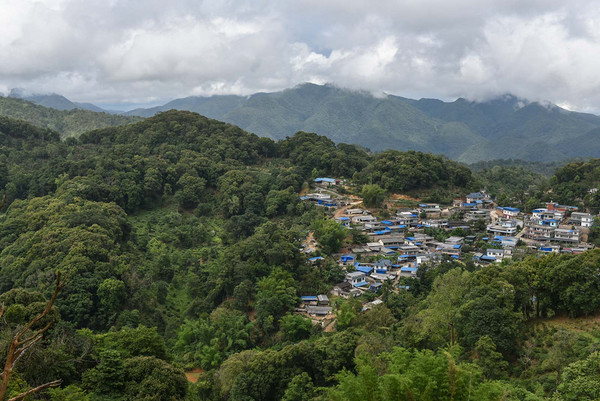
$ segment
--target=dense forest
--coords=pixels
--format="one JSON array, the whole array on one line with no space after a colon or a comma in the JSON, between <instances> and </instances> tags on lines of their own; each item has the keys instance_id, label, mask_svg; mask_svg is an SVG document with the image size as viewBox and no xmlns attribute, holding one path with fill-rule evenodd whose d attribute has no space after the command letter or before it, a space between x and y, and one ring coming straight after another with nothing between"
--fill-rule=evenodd
<instances>
[{"instance_id":1,"label":"dense forest","mask_svg":"<svg viewBox=\"0 0 600 401\"><path fill-rule=\"evenodd\" d=\"M6 399L53 380L63 380L59 386L40 393L38 398L53 400L403 400L581 400L597 398L600 334L594 320L587 329L560 324L594 315L600 308L600 251L527 259L481 269L462 261L446 261L422 270L406 283L410 292L382 287L383 304L363 312L360 300L338 300L336 329L329 333L293 312L303 294L325 293L345 275L331 255L352 238L321 209L298 198L315 177L330 176L347 180L359 191L364 187L447 199L479 189L484 180L494 181L495 170L478 176L466 167L442 157L416 152L389 151L374 155L355 145L335 144L325 137L303 132L277 142L248 133L234 126L188 112L170 111L134 124L100 129L62 140L57 132L5 117L0 118L0 196L7 196L0 210L0 303L6 306L0 327L0 362L8 357L10 339L48 304L59 272L67 278L48 314L28 329L33 333L49 325L43 337L14 366ZM550 180L557 195L575 173L587 183L597 179L597 160L566 166ZM309 231L322 243L323 262L313 267L300 249ZM509 181L495 191L524 191L537 183L538 175L529 182ZM198 381L189 383L183 371L195 370ZM567 190L583 194L577 185Z\"/></svg>"}]
</instances>

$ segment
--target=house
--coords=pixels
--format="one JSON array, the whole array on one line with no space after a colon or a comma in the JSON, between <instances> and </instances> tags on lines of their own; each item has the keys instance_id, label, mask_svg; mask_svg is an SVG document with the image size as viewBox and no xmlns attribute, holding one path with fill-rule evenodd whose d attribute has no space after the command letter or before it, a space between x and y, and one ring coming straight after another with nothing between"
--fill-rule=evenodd
<instances>
[{"instance_id":1,"label":"house","mask_svg":"<svg viewBox=\"0 0 600 401\"><path fill-rule=\"evenodd\" d=\"M367 285L366 278L366 274L363 272L359 271L355 271L355 272L346 273L345 277L347 282L348 282L355 287L359 287L362 286Z\"/></svg>"},{"instance_id":2,"label":"house","mask_svg":"<svg viewBox=\"0 0 600 401\"><path fill-rule=\"evenodd\" d=\"M332 307L326 306L308 306L305 311L309 314L307 315L316 316L325 316L332 313L333 309Z\"/></svg>"},{"instance_id":3,"label":"house","mask_svg":"<svg viewBox=\"0 0 600 401\"><path fill-rule=\"evenodd\" d=\"M474 192L476 193L471 193L467 195L466 196L466 202L469 203L475 203L478 201L482 201L487 200L489 199L489 195L481 193L482 192Z\"/></svg>"},{"instance_id":4,"label":"house","mask_svg":"<svg viewBox=\"0 0 600 401\"><path fill-rule=\"evenodd\" d=\"M540 246L539 251L543 253L559 253L560 249L560 246L556 245L543 245L545 246Z\"/></svg>"},{"instance_id":5,"label":"house","mask_svg":"<svg viewBox=\"0 0 600 401\"><path fill-rule=\"evenodd\" d=\"M350 227L351 220L349 217L341 216L343 217L339 217L335 218L335 221L345 227Z\"/></svg>"},{"instance_id":6,"label":"house","mask_svg":"<svg viewBox=\"0 0 600 401\"><path fill-rule=\"evenodd\" d=\"M397 249L401 256L408 255L415 255L420 254L421 250L418 246L410 244L402 244L404 245L399 245Z\"/></svg>"},{"instance_id":7,"label":"house","mask_svg":"<svg viewBox=\"0 0 600 401\"><path fill-rule=\"evenodd\" d=\"M571 224L577 226L586 227L590 227L593 225L594 219L592 215L588 213L577 212L573 212L570 217L569 224Z\"/></svg>"},{"instance_id":8,"label":"house","mask_svg":"<svg viewBox=\"0 0 600 401\"><path fill-rule=\"evenodd\" d=\"M418 269L417 267L401 267L399 276L402 277L416 277L416 276Z\"/></svg>"},{"instance_id":9,"label":"house","mask_svg":"<svg viewBox=\"0 0 600 401\"><path fill-rule=\"evenodd\" d=\"M489 258L493 258L497 262L501 262L504 258L505 254L505 250L503 249L487 249L486 252L486 256Z\"/></svg>"},{"instance_id":10,"label":"house","mask_svg":"<svg viewBox=\"0 0 600 401\"><path fill-rule=\"evenodd\" d=\"M317 304L317 296L301 296L301 301L306 305L312 305L316 306Z\"/></svg>"},{"instance_id":11,"label":"house","mask_svg":"<svg viewBox=\"0 0 600 401\"><path fill-rule=\"evenodd\" d=\"M462 244L463 240L463 237L455 236L451 236L445 240L445 243L450 244Z\"/></svg>"},{"instance_id":12,"label":"house","mask_svg":"<svg viewBox=\"0 0 600 401\"><path fill-rule=\"evenodd\" d=\"M332 178L324 177L320 177L314 179L315 184L326 187L338 185L340 181Z\"/></svg>"},{"instance_id":13,"label":"house","mask_svg":"<svg viewBox=\"0 0 600 401\"><path fill-rule=\"evenodd\" d=\"M360 216L356 216L352 217L352 222L355 223L372 223L377 222L377 218L373 216L369 215L358 215Z\"/></svg>"},{"instance_id":14,"label":"house","mask_svg":"<svg viewBox=\"0 0 600 401\"><path fill-rule=\"evenodd\" d=\"M369 288L369 291L374 292L378 292L381 288L383 284L384 283L378 282L371 284Z\"/></svg>"},{"instance_id":15,"label":"house","mask_svg":"<svg viewBox=\"0 0 600 401\"><path fill-rule=\"evenodd\" d=\"M530 216L534 219L542 219L543 214L548 211L547 209L543 208L539 208L532 210L532 216Z\"/></svg>"},{"instance_id":16,"label":"house","mask_svg":"<svg viewBox=\"0 0 600 401\"><path fill-rule=\"evenodd\" d=\"M326 296L328 295L320 294L322 295L317 295L317 304L320 306L328 306L329 304L329 298Z\"/></svg>"},{"instance_id":17,"label":"house","mask_svg":"<svg viewBox=\"0 0 600 401\"><path fill-rule=\"evenodd\" d=\"M494 235L509 236L514 236L517 232L518 228L517 227L517 222L514 220L504 220L495 224L491 224L487 226L487 232Z\"/></svg>"},{"instance_id":18,"label":"house","mask_svg":"<svg viewBox=\"0 0 600 401\"><path fill-rule=\"evenodd\" d=\"M389 236L384 238L380 238L378 242L382 246L388 248L393 247L397 247L400 245L404 244L405 241L404 236Z\"/></svg>"},{"instance_id":19,"label":"house","mask_svg":"<svg viewBox=\"0 0 600 401\"><path fill-rule=\"evenodd\" d=\"M550 211L555 211L564 212L562 213L569 211L577 211L578 207L574 206L564 205L559 205L558 203L554 202L549 202L547 203L546 204L546 208Z\"/></svg>"},{"instance_id":20,"label":"house","mask_svg":"<svg viewBox=\"0 0 600 401\"><path fill-rule=\"evenodd\" d=\"M403 212L397 212L396 214L396 218L395 220L398 225L403 225L410 226L411 224L415 224L417 223L419 218L417 214L413 212L401 211Z\"/></svg>"},{"instance_id":21,"label":"house","mask_svg":"<svg viewBox=\"0 0 600 401\"><path fill-rule=\"evenodd\" d=\"M345 212L345 214L350 215L357 215L367 213L362 209L358 208L354 208L352 209L347 209Z\"/></svg>"},{"instance_id":22,"label":"house","mask_svg":"<svg viewBox=\"0 0 600 401\"><path fill-rule=\"evenodd\" d=\"M518 243L518 238L514 237L501 237L500 240L500 244L505 248L516 248L516 247Z\"/></svg>"},{"instance_id":23,"label":"house","mask_svg":"<svg viewBox=\"0 0 600 401\"><path fill-rule=\"evenodd\" d=\"M367 303L363 306L362 310L363 312L371 309L379 305L383 304L383 301L379 299L377 299L375 300Z\"/></svg>"},{"instance_id":24,"label":"house","mask_svg":"<svg viewBox=\"0 0 600 401\"><path fill-rule=\"evenodd\" d=\"M441 209L439 204L420 204L419 206L421 210L421 212L424 212L429 215L430 214L439 214L441 213Z\"/></svg>"},{"instance_id":25,"label":"house","mask_svg":"<svg viewBox=\"0 0 600 401\"><path fill-rule=\"evenodd\" d=\"M559 225L559 221L555 219L550 219L546 220L540 219L530 219L525 221L524 237L540 241L544 241L549 240L554 237L554 232Z\"/></svg>"},{"instance_id":26,"label":"house","mask_svg":"<svg viewBox=\"0 0 600 401\"><path fill-rule=\"evenodd\" d=\"M567 229L557 228L554 232L554 237L551 239L556 242L568 243L572 243L579 244L581 237L581 231L578 229L573 230Z\"/></svg>"},{"instance_id":27,"label":"house","mask_svg":"<svg viewBox=\"0 0 600 401\"><path fill-rule=\"evenodd\" d=\"M317 202L320 201L330 201L331 199L331 195L318 193L310 193L301 198L304 200L308 200Z\"/></svg>"},{"instance_id":28,"label":"house","mask_svg":"<svg viewBox=\"0 0 600 401\"><path fill-rule=\"evenodd\" d=\"M334 286L331 292L334 295L344 298L356 297L361 295L361 291L353 287L351 283L345 281Z\"/></svg>"},{"instance_id":29,"label":"house","mask_svg":"<svg viewBox=\"0 0 600 401\"><path fill-rule=\"evenodd\" d=\"M501 214L503 218L509 219L514 218L520 213L520 209L511 207L498 207L497 209Z\"/></svg>"},{"instance_id":30,"label":"house","mask_svg":"<svg viewBox=\"0 0 600 401\"><path fill-rule=\"evenodd\" d=\"M345 254L340 257L340 263L344 265L354 265L354 264L356 260L356 255L354 254Z\"/></svg>"},{"instance_id":31,"label":"house","mask_svg":"<svg viewBox=\"0 0 600 401\"><path fill-rule=\"evenodd\" d=\"M490 216L490 211L488 210L482 210L476 209L478 210L471 210L467 211L464 215L464 219L467 221L475 221L480 220L489 221L491 217Z\"/></svg>"}]
</instances>

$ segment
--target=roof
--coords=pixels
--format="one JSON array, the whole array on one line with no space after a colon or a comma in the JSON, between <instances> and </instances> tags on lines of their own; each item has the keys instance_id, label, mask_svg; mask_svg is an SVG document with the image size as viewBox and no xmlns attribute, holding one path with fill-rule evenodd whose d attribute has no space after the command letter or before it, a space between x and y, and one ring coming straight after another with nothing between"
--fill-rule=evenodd
<instances>
[{"instance_id":1,"label":"roof","mask_svg":"<svg viewBox=\"0 0 600 401\"><path fill-rule=\"evenodd\" d=\"M313 301L317 301L317 296L301 296L302 301L309 301L307 302Z\"/></svg>"},{"instance_id":2,"label":"roof","mask_svg":"<svg viewBox=\"0 0 600 401\"><path fill-rule=\"evenodd\" d=\"M415 267L401 267L400 270L402 272L415 272L419 269Z\"/></svg>"},{"instance_id":3,"label":"roof","mask_svg":"<svg viewBox=\"0 0 600 401\"><path fill-rule=\"evenodd\" d=\"M314 257L307 259L310 261L315 261L324 259L323 257L319 256L315 257Z\"/></svg>"},{"instance_id":4,"label":"roof","mask_svg":"<svg viewBox=\"0 0 600 401\"><path fill-rule=\"evenodd\" d=\"M355 288L356 287L360 287L363 286L368 285L368 282L364 281L356 283L354 283Z\"/></svg>"},{"instance_id":5,"label":"roof","mask_svg":"<svg viewBox=\"0 0 600 401\"><path fill-rule=\"evenodd\" d=\"M309 306L306 308L308 314L319 315L324 315L328 314L332 312L332 307L324 306Z\"/></svg>"},{"instance_id":6,"label":"roof","mask_svg":"<svg viewBox=\"0 0 600 401\"><path fill-rule=\"evenodd\" d=\"M367 266L357 266L356 269L358 272L362 272L368 274L369 274L374 270L373 267Z\"/></svg>"},{"instance_id":7,"label":"roof","mask_svg":"<svg viewBox=\"0 0 600 401\"><path fill-rule=\"evenodd\" d=\"M364 276L364 272L358 271L353 271L355 272L350 272L346 274L348 277L352 278L356 278Z\"/></svg>"},{"instance_id":8,"label":"roof","mask_svg":"<svg viewBox=\"0 0 600 401\"><path fill-rule=\"evenodd\" d=\"M485 196L479 192L475 193L471 193L466 196L468 198L482 198Z\"/></svg>"},{"instance_id":9,"label":"roof","mask_svg":"<svg viewBox=\"0 0 600 401\"><path fill-rule=\"evenodd\" d=\"M320 178L315 178L314 182L322 182L335 183L336 181L335 179L326 177L318 177Z\"/></svg>"},{"instance_id":10,"label":"roof","mask_svg":"<svg viewBox=\"0 0 600 401\"><path fill-rule=\"evenodd\" d=\"M507 211L516 212L520 212L520 209L511 207L498 207L498 209Z\"/></svg>"}]
</instances>

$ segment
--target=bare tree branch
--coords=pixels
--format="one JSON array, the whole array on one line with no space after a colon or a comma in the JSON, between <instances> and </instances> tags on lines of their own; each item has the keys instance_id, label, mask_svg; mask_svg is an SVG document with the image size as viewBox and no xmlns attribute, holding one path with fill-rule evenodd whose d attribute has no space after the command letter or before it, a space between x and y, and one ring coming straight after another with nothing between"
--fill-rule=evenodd
<instances>
[{"instance_id":1,"label":"bare tree branch","mask_svg":"<svg viewBox=\"0 0 600 401\"><path fill-rule=\"evenodd\" d=\"M20 400L28 396L41 391L48 388L51 388L59 386L62 382L63 381L59 379L54 381L43 384L27 391L9 399L8 401L15 401Z\"/></svg>"},{"instance_id":2,"label":"bare tree branch","mask_svg":"<svg viewBox=\"0 0 600 401\"><path fill-rule=\"evenodd\" d=\"M0 375L0 400L4 399L11 375L16 364L21 357L34 345L41 341L45 332L51 327L52 322L50 322L40 329L36 330L23 339L23 338L31 329L35 325L43 319L50 313L59 292L64 286L68 277L67 273L63 279L60 271L58 272L54 291L50 299L42 312L17 331L10 344L3 369ZM48 388L55 387L61 384L62 380L58 380L43 384L7 400L10 401L16 401ZM0 306L0 319L5 312L5 305Z\"/></svg>"}]
</instances>

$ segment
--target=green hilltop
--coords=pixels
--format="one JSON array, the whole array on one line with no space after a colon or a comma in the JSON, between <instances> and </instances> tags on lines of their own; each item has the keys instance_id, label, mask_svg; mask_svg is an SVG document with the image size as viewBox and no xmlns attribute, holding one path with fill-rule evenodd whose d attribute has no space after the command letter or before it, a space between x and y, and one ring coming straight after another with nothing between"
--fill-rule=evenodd
<instances>
[{"instance_id":1,"label":"green hilltop","mask_svg":"<svg viewBox=\"0 0 600 401\"><path fill-rule=\"evenodd\" d=\"M88 110L77 108L69 110L59 110L55 108L45 107L27 100L11 97L0 97L0 115L16 119L23 120L38 127L47 128L51 129L59 133L62 137L77 136L87 131L95 129L127 124L141 120L141 117L133 116L124 116Z\"/></svg>"}]
</instances>

